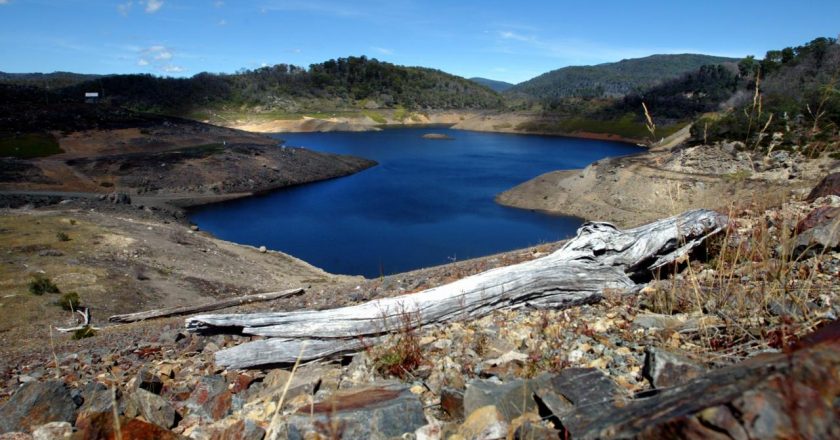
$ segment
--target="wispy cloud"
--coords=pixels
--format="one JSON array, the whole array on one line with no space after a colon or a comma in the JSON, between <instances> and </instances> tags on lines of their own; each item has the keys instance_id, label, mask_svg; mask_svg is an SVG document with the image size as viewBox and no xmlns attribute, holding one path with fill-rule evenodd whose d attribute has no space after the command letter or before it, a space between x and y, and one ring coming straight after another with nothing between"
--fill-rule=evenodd
<instances>
[{"instance_id":1,"label":"wispy cloud","mask_svg":"<svg viewBox=\"0 0 840 440\"><path fill-rule=\"evenodd\" d=\"M161 0L147 0L146 2L145 11L148 13L154 13L161 9L165 1Z\"/></svg>"},{"instance_id":2,"label":"wispy cloud","mask_svg":"<svg viewBox=\"0 0 840 440\"><path fill-rule=\"evenodd\" d=\"M217 0L213 2L213 6L217 8L220 8L224 6L225 2L221 0Z\"/></svg>"},{"instance_id":3,"label":"wispy cloud","mask_svg":"<svg viewBox=\"0 0 840 440\"><path fill-rule=\"evenodd\" d=\"M502 31L498 33L502 39L519 41L524 42L534 42L536 37L531 36L527 36L511 31Z\"/></svg>"},{"instance_id":4,"label":"wispy cloud","mask_svg":"<svg viewBox=\"0 0 840 440\"><path fill-rule=\"evenodd\" d=\"M141 67L166 73L181 73L187 71L184 67L173 64L175 53L171 48L163 45L153 45L146 48L135 48L138 53L136 64Z\"/></svg>"},{"instance_id":5,"label":"wispy cloud","mask_svg":"<svg viewBox=\"0 0 840 440\"><path fill-rule=\"evenodd\" d=\"M221 19L217 24L219 26L226 26L228 24L226 20L225 19Z\"/></svg>"},{"instance_id":6,"label":"wispy cloud","mask_svg":"<svg viewBox=\"0 0 840 440\"><path fill-rule=\"evenodd\" d=\"M303 1L299 0L285 1L275 1L268 2L261 7L261 12L265 13L269 11L289 11L306 12L324 14L342 17L358 17L367 15L356 8L348 8L346 3L342 2L336 2L325 0L313 0Z\"/></svg>"},{"instance_id":7,"label":"wispy cloud","mask_svg":"<svg viewBox=\"0 0 840 440\"><path fill-rule=\"evenodd\" d=\"M380 47L372 47L371 49L381 54L386 55L393 55L394 51L391 49Z\"/></svg>"},{"instance_id":8,"label":"wispy cloud","mask_svg":"<svg viewBox=\"0 0 840 440\"><path fill-rule=\"evenodd\" d=\"M6 5L10 4L10 0L0 0L0 5Z\"/></svg>"},{"instance_id":9,"label":"wispy cloud","mask_svg":"<svg viewBox=\"0 0 840 440\"><path fill-rule=\"evenodd\" d=\"M122 3L117 5L117 9L120 14L124 16L128 15L133 5L133 1L128 1L124 3Z\"/></svg>"}]
</instances>

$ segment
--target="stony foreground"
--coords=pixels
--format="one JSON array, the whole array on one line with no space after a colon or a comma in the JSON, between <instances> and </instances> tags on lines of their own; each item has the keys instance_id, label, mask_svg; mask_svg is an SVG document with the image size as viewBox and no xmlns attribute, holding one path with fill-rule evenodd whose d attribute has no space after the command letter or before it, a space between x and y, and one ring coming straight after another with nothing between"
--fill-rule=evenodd
<instances>
[{"instance_id":1,"label":"stony foreground","mask_svg":"<svg viewBox=\"0 0 840 440\"><path fill-rule=\"evenodd\" d=\"M433 439L570 438L833 438L840 436L840 326L835 319L840 315L839 178L827 179L807 199L774 207L732 206L730 229L689 260L654 277L641 292L607 292L598 304L551 311L502 310L480 319L413 330L410 323L400 332L342 359L248 370L224 370L214 363L215 352L256 338L236 335L203 335L185 332L181 320L152 323L118 345L102 342L80 350L23 362L3 373L11 395L0 411L0 431L18 432L2 438L114 438L117 430L123 438L261 439L266 438L404 438ZM408 274L378 283L378 288L413 290L482 269L464 264L464 274L448 268L437 277ZM375 294L365 282L352 295L356 302ZM105 329L88 341L110 337Z\"/></svg>"}]
</instances>

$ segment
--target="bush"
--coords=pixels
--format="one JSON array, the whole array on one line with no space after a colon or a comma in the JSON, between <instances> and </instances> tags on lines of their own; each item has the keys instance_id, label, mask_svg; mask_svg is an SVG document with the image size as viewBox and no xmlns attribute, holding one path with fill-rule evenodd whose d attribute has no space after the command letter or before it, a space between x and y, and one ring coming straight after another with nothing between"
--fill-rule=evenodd
<instances>
[{"instance_id":1,"label":"bush","mask_svg":"<svg viewBox=\"0 0 840 440\"><path fill-rule=\"evenodd\" d=\"M56 236L58 240L63 242L70 241L70 237L65 233L60 231L56 233Z\"/></svg>"},{"instance_id":2,"label":"bush","mask_svg":"<svg viewBox=\"0 0 840 440\"><path fill-rule=\"evenodd\" d=\"M69 292L62 295L60 299L56 302L60 307L65 310L71 311L79 308L80 303L80 299L79 295L75 292Z\"/></svg>"},{"instance_id":3,"label":"bush","mask_svg":"<svg viewBox=\"0 0 840 440\"><path fill-rule=\"evenodd\" d=\"M42 295L45 293L52 293L56 294L60 292L59 288L47 277L41 274L36 274L30 282L28 286L29 292L35 295Z\"/></svg>"},{"instance_id":4,"label":"bush","mask_svg":"<svg viewBox=\"0 0 840 440\"><path fill-rule=\"evenodd\" d=\"M84 326L73 333L72 339L77 340L92 337L96 335L96 331L92 327L88 326Z\"/></svg>"}]
</instances>

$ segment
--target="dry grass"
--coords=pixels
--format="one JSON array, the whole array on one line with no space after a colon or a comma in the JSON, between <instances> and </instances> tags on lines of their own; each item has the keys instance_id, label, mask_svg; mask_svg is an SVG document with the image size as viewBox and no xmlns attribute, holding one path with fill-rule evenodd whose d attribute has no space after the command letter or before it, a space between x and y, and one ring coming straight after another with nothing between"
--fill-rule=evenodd
<instances>
[{"instance_id":1,"label":"dry grass","mask_svg":"<svg viewBox=\"0 0 840 440\"><path fill-rule=\"evenodd\" d=\"M665 314L688 313L711 318L699 321L701 325L686 335L700 352L707 354L709 359L725 361L738 360L761 350L784 350L802 336L824 323L827 312L840 293L829 263L834 257L823 251L812 257L795 256L793 249L798 237L794 229L803 214L794 209L763 208L754 203L750 208L732 208L729 213L732 222L723 235L710 240L706 247L706 258L685 262L683 271L664 274L648 291L646 302L652 311Z\"/></svg>"}]
</instances>

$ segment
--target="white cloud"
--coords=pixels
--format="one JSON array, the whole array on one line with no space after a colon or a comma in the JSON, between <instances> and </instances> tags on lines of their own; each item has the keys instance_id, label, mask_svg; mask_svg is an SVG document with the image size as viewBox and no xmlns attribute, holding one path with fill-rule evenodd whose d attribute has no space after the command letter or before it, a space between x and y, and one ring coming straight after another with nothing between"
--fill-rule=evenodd
<instances>
[{"instance_id":1,"label":"white cloud","mask_svg":"<svg viewBox=\"0 0 840 440\"><path fill-rule=\"evenodd\" d=\"M154 13L158 11L162 7L164 3L163 0L147 0L146 3L145 11L148 13Z\"/></svg>"},{"instance_id":2,"label":"white cloud","mask_svg":"<svg viewBox=\"0 0 840 440\"><path fill-rule=\"evenodd\" d=\"M122 3L117 5L117 9L120 14L124 16L128 15L133 5L133 1L128 1L124 3Z\"/></svg>"},{"instance_id":3,"label":"white cloud","mask_svg":"<svg viewBox=\"0 0 840 440\"><path fill-rule=\"evenodd\" d=\"M173 58L173 54L167 50L163 50L155 52L153 56L155 60L161 61L162 60L170 60Z\"/></svg>"},{"instance_id":4,"label":"white cloud","mask_svg":"<svg viewBox=\"0 0 840 440\"><path fill-rule=\"evenodd\" d=\"M137 61L137 65L140 66L148 66L149 64L149 63L146 59L142 58L141 58Z\"/></svg>"},{"instance_id":5,"label":"white cloud","mask_svg":"<svg viewBox=\"0 0 840 440\"><path fill-rule=\"evenodd\" d=\"M0 5L6 5L10 3L10 0L0 0Z\"/></svg>"},{"instance_id":6,"label":"white cloud","mask_svg":"<svg viewBox=\"0 0 840 440\"><path fill-rule=\"evenodd\" d=\"M185 71L186 69L180 66L170 65L165 65L160 68L163 72L170 73L181 73Z\"/></svg>"},{"instance_id":7,"label":"white cloud","mask_svg":"<svg viewBox=\"0 0 840 440\"><path fill-rule=\"evenodd\" d=\"M395 52L393 50L385 48L379 47L372 47L373 50L380 53L381 54L387 55L391 55Z\"/></svg>"},{"instance_id":8,"label":"white cloud","mask_svg":"<svg viewBox=\"0 0 840 440\"><path fill-rule=\"evenodd\" d=\"M225 26L227 25L227 21L225 19L221 19L217 24L219 25L217 26Z\"/></svg>"},{"instance_id":9,"label":"white cloud","mask_svg":"<svg viewBox=\"0 0 840 440\"><path fill-rule=\"evenodd\" d=\"M511 31L503 31L499 33L500 37L507 40L512 40L526 42L533 42L537 40L531 36L527 36Z\"/></svg>"},{"instance_id":10,"label":"white cloud","mask_svg":"<svg viewBox=\"0 0 840 440\"><path fill-rule=\"evenodd\" d=\"M217 0L213 2L214 7L219 8L220 8L224 6L224 1L220 0Z\"/></svg>"}]
</instances>

